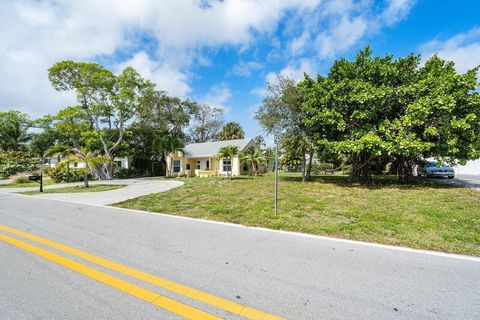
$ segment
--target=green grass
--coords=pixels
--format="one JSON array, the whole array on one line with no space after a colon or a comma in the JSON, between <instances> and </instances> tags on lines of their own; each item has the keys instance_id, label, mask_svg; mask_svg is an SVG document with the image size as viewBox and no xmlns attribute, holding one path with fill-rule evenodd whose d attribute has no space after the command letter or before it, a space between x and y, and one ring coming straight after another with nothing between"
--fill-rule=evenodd
<instances>
[{"instance_id":1,"label":"green grass","mask_svg":"<svg viewBox=\"0 0 480 320\"><path fill-rule=\"evenodd\" d=\"M108 185L98 184L96 185L90 185L90 187L86 188L82 186L74 186L58 188L48 189L44 189L44 194L47 193L77 193L94 192L98 192L114 190L127 186L125 185ZM20 194L31 195L42 194L38 191L27 191L25 192L20 192Z\"/></svg>"},{"instance_id":2,"label":"green grass","mask_svg":"<svg viewBox=\"0 0 480 320\"><path fill-rule=\"evenodd\" d=\"M236 223L246 225L294 231L417 248L475 255L480 255L480 193L476 191L442 184L419 178L414 183L406 185L396 185L391 177L378 177L374 183L366 185L354 185L347 183L345 176L316 176L312 182L302 183L298 175L290 174L281 174L279 192L279 216L273 213L273 198L274 182L273 175L269 174L263 177L240 177L229 181L222 178L202 178L180 179L185 182L185 186L162 193L149 195L115 204L121 207Z\"/></svg>"},{"instance_id":3,"label":"green grass","mask_svg":"<svg viewBox=\"0 0 480 320\"><path fill-rule=\"evenodd\" d=\"M33 182L21 183L14 183L4 184L0 185L0 189L3 188L11 188L36 187L40 186L38 182L31 181ZM53 182L50 178L46 177L44 177L43 180L43 184L44 186L53 184Z\"/></svg>"}]
</instances>

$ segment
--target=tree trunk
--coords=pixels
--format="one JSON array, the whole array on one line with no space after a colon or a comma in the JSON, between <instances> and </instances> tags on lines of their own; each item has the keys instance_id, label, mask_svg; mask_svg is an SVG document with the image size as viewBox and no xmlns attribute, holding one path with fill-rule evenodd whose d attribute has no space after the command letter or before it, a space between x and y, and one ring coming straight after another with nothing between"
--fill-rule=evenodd
<instances>
[{"instance_id":1,"label":"tree trunk","mask_svg":"<svg viewBox=\"0 0 480 320\"><path fill-rule=\"evenodd\" d=\"M83 175L83 177L84 187L87 188L89 187L88 177L88 173L85 172Z\"/></svg>"},{"instance_id":2,"label":"tree trunk","mask_svg":"<svg viewBox=\"0 0 480 320\"><path fill-rule=\"evenodd\" d=\"M369 158L367 155L355 154L352 157L352 170L349 176L348 181L354 183L364 183L368 182L369 178L369 170L368 166Z\"/></svg>"},{"instance_id":3,"label":"tree trunk","mask_svg":"<svg viewBox=\"0 0 480 320\"><path fill-rule=\"evenodd\" d=\"M397 174L396 177L396 181L399 183L408 183L412 182L414 177L413 175L416 159L403 156L398 156L396 160L396 170Z\"/></svg>"},{"instance_id":4,"label":"tree trunk","mask_svg":"<svg viewBox=\"0 0 480 320\"><path fill-rule=\"evenodd\" d=\"M304 180L308 181L310 180L312 164L313 160L313 150L310 150L309 154L308 167L307 165L306 175L306 179Z\"/></svg>"},{"instance_id":5,"label":"tree trunk","mask_svg":"<svg viewBox=\"0 0 480 320\"><path fill-rule=\"evenodd\" d=\"M305 182L306 180L306 167L305 154L303 151L302 156L302 182Z\"/></svg>"}]
</instances>

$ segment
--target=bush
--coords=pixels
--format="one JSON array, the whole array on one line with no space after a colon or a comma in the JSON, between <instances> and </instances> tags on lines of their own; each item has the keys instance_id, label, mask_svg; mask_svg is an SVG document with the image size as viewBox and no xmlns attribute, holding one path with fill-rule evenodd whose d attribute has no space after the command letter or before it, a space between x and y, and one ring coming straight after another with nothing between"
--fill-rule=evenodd
<instances>
[{"instance_id":1,"label":"bush","mask_svg":"<svg viewBox=\"0 0 480 320\"><path fill-rule=\"evenodd\" d=\"M19 184L24 184L30 182L28 178L28 176L24 175L16 175L11 179L12 181L12 183Z\"/></svg>"},{"instance_id":2,"label":"bush","mask_svg":"<svg viewBox=\"0 0 480 320\"><path fill-rule=\"evenodd\" d=\"M333 170L334 168L334 164L330 163L325 163L317 164L319 163L314 163L312 164L312 168L311 170L314 175L318 175L324 173L328 170Z\"/></svg>"},{"instance_id":3,"label":"bush","mask_svg":"<svg viewBox=\"0 0 480 320\"><path fill-rule=\"evenodd\" d=\"M114 171L113 173L115 178L120 179L125 179L134 178L140 176L141 174L138 170L131 168L127 169L116 166L114 167Z\"/></svg>"},{"instance_id":4,"label":"bush","mask_svg":"<svg viewBox=\"0 0 480 320\"><path fill-rule=\"evenodd\" d=\"M352 170L352 166L350 165L342 165L341 170L342 170L344 174L349 174L347 175L351 174Z\"/></svg>"},{"instance_id":5,"label":"bush","mask_svg":"<svg viewBox=\"0 0 480 320\"><path fill-rule=\"evenodd\" d=\"M39 163L39 160L30 156L24 152L20 151L0 151L0 178L7 178L17 173L21 172L32 171L36 169Z\"/></svg>"},{"instance_id":6,"label":"bush","mask_svg":"<svg viewBox=\"0 0 480 320\"><path fill-rule=\"evenodd\" d=\"M44 169L43 172L51 178L53 182L57 183L68 182L79 182L83 181L84 177L84 173L86 172L86 169L78 168L68 168L57 166L58 167ZM88 173L89 180L93 179L92 174Z\"/></svg>"}]
</instances>

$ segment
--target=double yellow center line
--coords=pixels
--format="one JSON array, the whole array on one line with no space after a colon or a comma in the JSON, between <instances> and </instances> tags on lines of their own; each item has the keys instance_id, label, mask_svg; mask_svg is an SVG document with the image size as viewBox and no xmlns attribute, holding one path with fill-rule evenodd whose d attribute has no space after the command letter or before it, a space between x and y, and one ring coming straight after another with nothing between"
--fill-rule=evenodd
<instances>
[{"instance_id":1,"label":"double yellow center line","mask_svg":"<svg viewBox=\"0 0 480 320\"><path fill-rule=\"evenodd\" d=\"M231 313L252 320L279 320L283 318L255 309L245 306L232 301L179 284L169 280L146 273L65 245L0 224L0 230L7 233L53 248L73 256L122 274L156 286ZM157 293L97 270L93 268L31 244L0 233L0 241L10 244L74 271L145 301L188 319L215 320L220 318Z\"/></svg>"}]
</instances>

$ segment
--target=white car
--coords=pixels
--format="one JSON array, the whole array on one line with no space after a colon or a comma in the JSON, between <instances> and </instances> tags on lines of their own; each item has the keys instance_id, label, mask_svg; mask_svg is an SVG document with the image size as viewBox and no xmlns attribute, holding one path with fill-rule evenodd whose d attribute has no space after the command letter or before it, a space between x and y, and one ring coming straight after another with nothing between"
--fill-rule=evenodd
<instances>
[{"instance_id":1,"label":"white car","mask_svg":"<svg viewBox=\"0 0 480 320\"><path fill-rule=\"evenodd\" d=\"M430 161L423 163L419 164L417 168L417 172L419 176L424 176L428 178L437 177L445 177L450 179L454 178L455 174L454 169L449 166L443 165L445 166L441 166L435 161Z\"/></svg>"}]
</instances>

